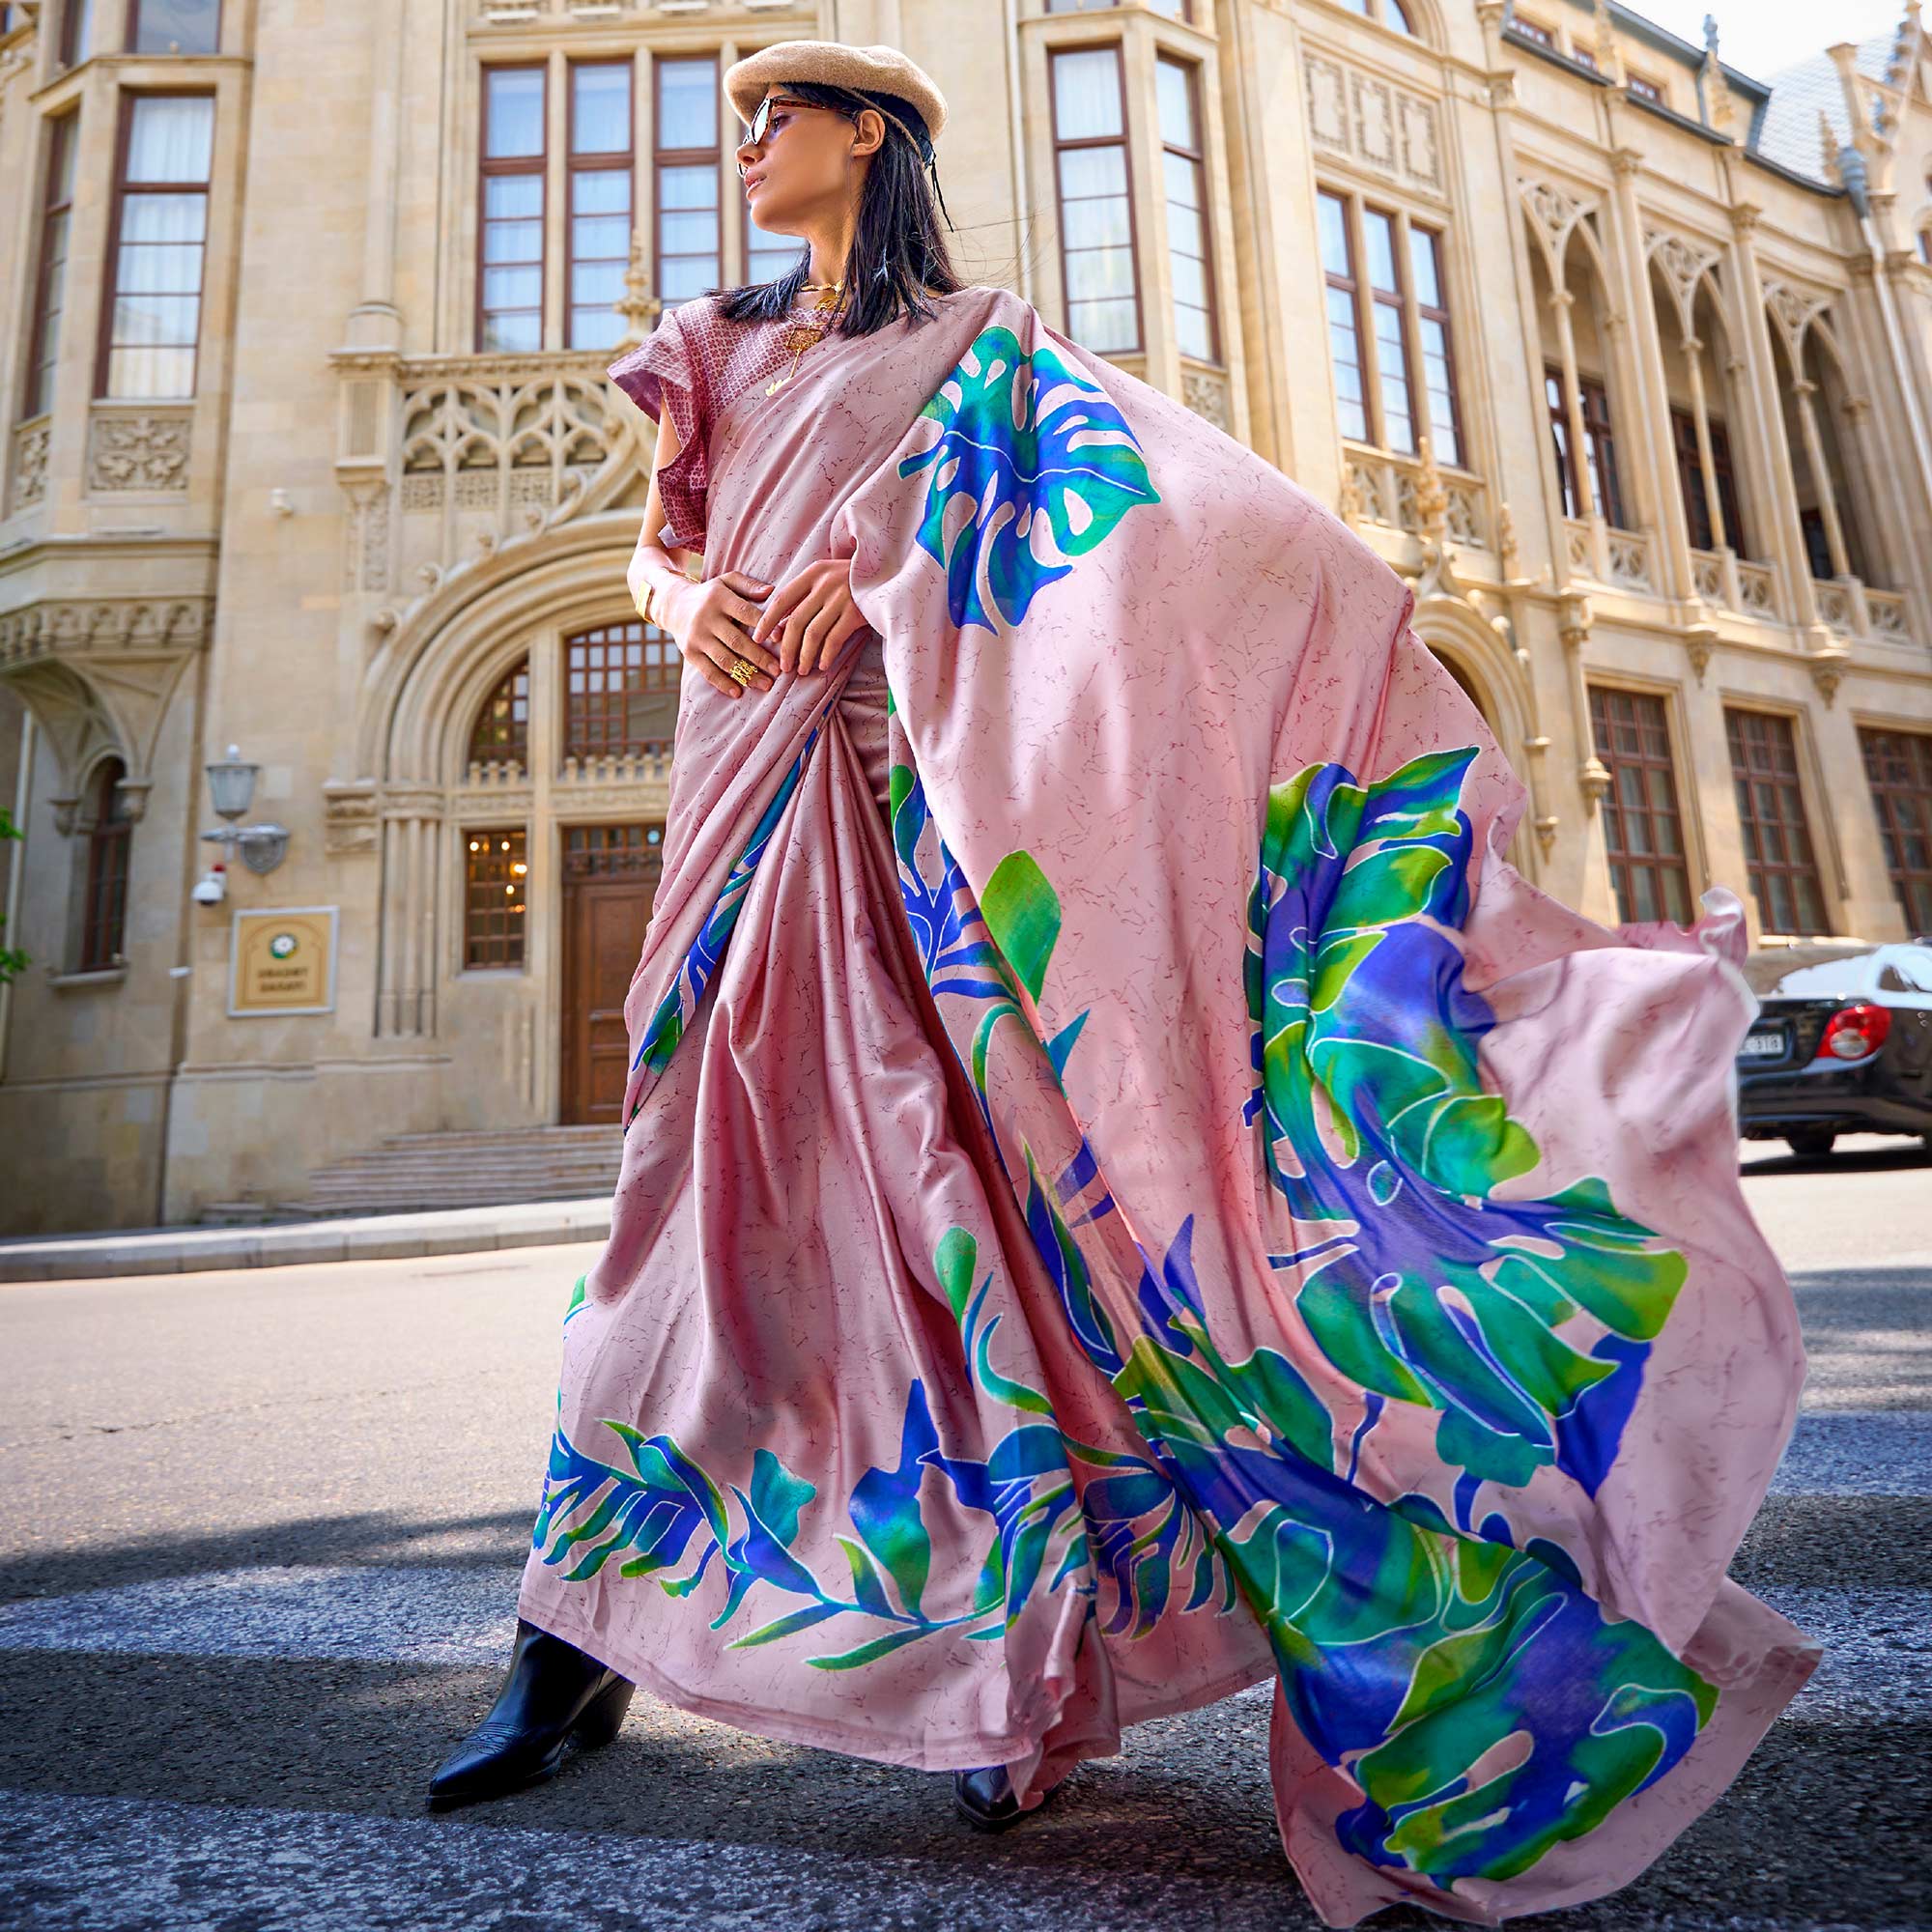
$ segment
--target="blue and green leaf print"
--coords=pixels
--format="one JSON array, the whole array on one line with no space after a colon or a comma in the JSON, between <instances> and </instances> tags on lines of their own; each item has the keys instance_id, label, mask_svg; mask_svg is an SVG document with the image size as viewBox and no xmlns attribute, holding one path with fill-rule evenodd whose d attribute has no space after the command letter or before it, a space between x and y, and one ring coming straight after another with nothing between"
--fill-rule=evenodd
<instances>
[{"instance_id":1,"label":"blue and green leaf print","mask_svg":"<svg viewBox=\"0 0 1932 1932\"><path fill-rule=\"evenodd\" d=\"M1038 591L1071 572L1071 562L1043 560L1035 526L1042 526L1060 558L1077 558L1099 547L1133 506L1159 501L1134 432L1106 391L1049 345L1026 352L1011 329L998 325L982 330L921 413L941 426L933 444L899 464L901 477L931 470L919 541L946 570L952 624L998 629L984 597L988 596L1006 625L1020 625Z\"/></svg>"},{"instance_id":2,"label":"blue and green leaf print","mask_svg":"<svg viewBox=\"0 0 1932 1932\"><path fill-rule=\"evenodd\" d=\"M1386 1399L1438 1409L1437 1454L1464 1475L1458 1505L1465 1511L1482 1481L1519 1488L1552 1463L1594 1493L1614 1459L1650 1350L1687 1275L1686 1260L1618 1212L1601 1179L1585 1179L1544 1201L1496 1200L1494 1190L1537 1166L1537 1145L1480 1078L1477 1043L1494 1023L1490 1008L1463 985L1456 935L1465 915L1472 831L1458 803L1473 749L1429 754L1366 786L1333 764L1311 768L1270 793L1258 878L1250 900L1247 981L1261 1074L1250 1109L1264 1118L1267 1173L1307 1233L1296 1252L1272 1258L1295 1278L1294 1303L1323 1355L1362 1387Z\"/></svg>"},{"instance_id":3,"label":"blue and green leaf print","mask_svg":"<svg viewBox=\"0 0 1932 1932\"><path fill-rule=\"evenodd\" d=\"M1271 793L1249 924L1248 980L1268 1174L1305 1233L1298 1253L1272 1260L1300 1272L1299 1304L1317 1348L1362 1391L1345 1410L1279 1350L1230 1355L1213 1334L1185 1220L1158 1262L1144 1250L1133 1294L1107 1293L1086 1232L1115 1207L1087 1140L1057 1179L1043 1176L1029 1147L1014 1187L1071 1337L1123 1399L1150 1454L1147 1470L1088 1485L1089 1546L1122 1558L1102 1519L1115 1498L1161 1529L1136 1533L1141 1611L1158 1616L1183 1537L1201 1551L1183 1608L1200 1607L1230 1584L1269 1635L1291 1716L1307 1742L1362 1794L1336 1825L1341 1844L1372 1862L1447 1886L1467 1877L1503 1881L1589 1831L1680 1762L1716 1708L1717 1690L1637 1623L1605 1617L1561 1548L1532 1537L1520 1548L1503 1514L1469 1520L1481 1482L1521 1480L1549 1463L1593 1485L1612 1461L1648 1349L1683 1278L1683 1261L1617 1212L1601 1181L1583 1180L1544 1204L1492 1202L1490 1190L1536 1166L1533 1141L1480 1082L1475 1046L1493 1016L1462 983L1460 949L1472 833L1459 801L1471 752L1426 756L1366 787L1337 766L1315 767ZM926 955L951 1036L990 1121L988 1019L1009 1019L1064 1082L1069 1035L1037 1037L1013 990L1020 973L1038 1007L1062 904L1037 865L1009 869L1026 912L1002 914L1003 944L932 822L915 771L895 773L901 890L909 910L987 951L969 975L944 951ZM1356 1482L1365 1440L1393 1401L1439 1409L1438 1453L1454 1471L1456 1520L1429 1494L1378 1498ZM1605 1331L1587 1354L1572 1344L1582 1316Z\"/></svg>"},{"instance_id":4,"label":"blue and green leaf print","mask_svg":"<svg viewBox=\"0 0 1932 1932\"><path fill-rule=\"evenodd\" d=\"M723 956L759 863L795 790L822 727L814 725L754 827L678 973L658 1005L633 1058L632 1064L659 1073L668 1065ZM631 1111L634 1119L644 1098L641 1091Z\"/></svg>"}]
</instances>

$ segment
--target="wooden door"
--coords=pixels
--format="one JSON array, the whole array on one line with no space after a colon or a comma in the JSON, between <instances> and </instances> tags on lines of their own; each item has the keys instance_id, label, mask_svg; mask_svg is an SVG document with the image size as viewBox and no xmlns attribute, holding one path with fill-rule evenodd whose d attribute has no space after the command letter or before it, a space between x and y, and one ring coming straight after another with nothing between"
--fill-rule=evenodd
<instances>
[{"instance_id":1,"label":"wooden door","mask_svg":"<svg viewBox=\"0 0 1932 1932\"><path fill-rule=\"evenodd\" d=\"M562 1067L560 1120L565 1123L619 1123L628 1071L628 1044L623 1006L640 952L661 872L662 827L654 825L568 826L564 830L562 986Z\"/></svg>"}]
</instances>

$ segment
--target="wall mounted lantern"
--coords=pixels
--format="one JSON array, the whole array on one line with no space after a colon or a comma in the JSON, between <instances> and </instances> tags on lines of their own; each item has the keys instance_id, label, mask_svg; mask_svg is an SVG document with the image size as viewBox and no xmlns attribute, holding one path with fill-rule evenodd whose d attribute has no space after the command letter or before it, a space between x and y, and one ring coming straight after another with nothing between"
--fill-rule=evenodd
<instances>
[{"instance_id":1,"label":"wall mounted lantern","mask_svg":"<svg viewBox=\"0 0 1932 1932\"><path fill-rule=\"evenodd\" d=\"M250 808L260 765L241 759L239 746L229 745L226 759L206 765L214 810L230 824L202 834L202 839L222 844L225 860L238 845L244 863L254 872L265 875L279 866L285 855L290 835L287 827L270 822L241 826L234 824Z\"/></svg>"}]
</instances>

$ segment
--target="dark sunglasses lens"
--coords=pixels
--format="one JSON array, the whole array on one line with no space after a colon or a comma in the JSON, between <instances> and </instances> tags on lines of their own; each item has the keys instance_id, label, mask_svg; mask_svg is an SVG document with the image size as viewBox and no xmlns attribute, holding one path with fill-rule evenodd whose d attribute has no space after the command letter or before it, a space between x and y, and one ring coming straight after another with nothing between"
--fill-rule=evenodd
<instances>
[{"instance_id":1,"label":"dark sunglasses lens","mask_svg":"<svg viewBox=\"0 0 1932 1932\"><path fill-rule=\"evenodd\" d=\"M754 144L762 142L765 138L774 102L770 97L761 101L754 113L751 128L750 141Z\"/></svg>"}]
</instances>

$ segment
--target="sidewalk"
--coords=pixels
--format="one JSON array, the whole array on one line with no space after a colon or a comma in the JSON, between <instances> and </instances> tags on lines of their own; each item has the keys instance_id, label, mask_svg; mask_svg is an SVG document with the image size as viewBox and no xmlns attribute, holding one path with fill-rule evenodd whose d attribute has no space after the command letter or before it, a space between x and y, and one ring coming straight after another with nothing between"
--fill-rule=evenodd
<instances>
[{"instance_id":1,"label":"sidewalk","mask_svg":"<svg viewBox=\"0 0 1932 1932\"><path fill-rule=\"evenodd\" d=\"M603 1241L610 1232L610 1196L581 1199L227 1227L199 1226L126 1230L0 1240L0 1282L62 1280L462 1253L572 1241Z\"/></svg>"}]
</instances>

